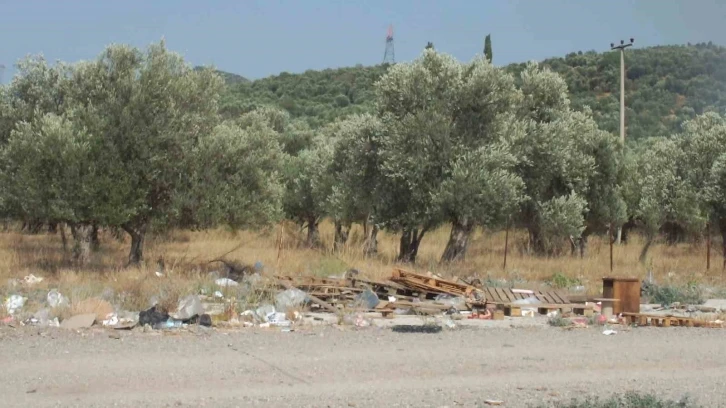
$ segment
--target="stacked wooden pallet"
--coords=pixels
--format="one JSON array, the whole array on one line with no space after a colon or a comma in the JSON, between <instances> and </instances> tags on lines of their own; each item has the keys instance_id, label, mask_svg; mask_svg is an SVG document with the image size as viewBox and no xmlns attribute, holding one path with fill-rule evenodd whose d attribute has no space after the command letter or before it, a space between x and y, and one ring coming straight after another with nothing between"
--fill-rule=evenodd
<instances>
[{"instance_id":1,"label":"stacked wooden pallet","mask_svg":"<svg viewBox=\"0 0 726 408\"><path fill-rule=\"evenodd\" d=\"M629 324L636 324L640 326L669 327L694 327L717 328L724 328L725 326L724 322L715 321L706 321L694 318L681 316L634 313L621 313L627 320Z\"/></svg>"}]
</instances>

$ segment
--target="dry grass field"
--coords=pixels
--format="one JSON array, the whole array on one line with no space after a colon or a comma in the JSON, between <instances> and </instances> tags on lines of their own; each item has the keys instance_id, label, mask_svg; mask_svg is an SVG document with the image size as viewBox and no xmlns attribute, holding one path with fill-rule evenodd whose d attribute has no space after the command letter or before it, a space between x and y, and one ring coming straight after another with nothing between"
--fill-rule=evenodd
<instances>
[{"instance_id":1,"label":"dry grass field","mask_svg":"<svg viewBox=\"0 0 726 408\"><path fill-rule=\"evenodd\" d=\"M64 252L60 236L44 233L33 235L11 232L0 233L0 296L20 292L29 299L28 307L32 309L32 303L42 304L49 289L56 288L77 306L86 299L102 297L119 307L135 310L147 308L153 299L172 307L179 297L202 290L211 293L216 289L208 273L219 268L220 264L208 262L223 255L225 259L251 265L258 261L262 262L266 274L310 275L325 276L340 274L351 267L370 277L386 277L395 263L398 242L397 235L383 233L379 234L379 256L370 260L361 256L362 230L354 228L347 248L337 255L328 250L312 250L301 247L305 232L292 224L285 224L265 232L233 232L218 230L197 232L179 231L162 236L150 236L147 242L144 265L140 268L124 268L129 241L121 242L102 232L100 250L94 254L92 262L82 269L72 266L69 253ZM440 228L424 237L416 265L407 267L422 272L431 271L443 276L477 277L501 284L515 284L523 287L550 284L561 286L583 285L589 293L596 294L601 288L601 277L610 275L644 277L650 268L658 284L679 286L699 284L711 287L726 287L726 277L721 267L720 241L713 241L711 268L706 271L706 249L704 243L669 245L659 243L651 248L648 262L644 265L637 261L643 242L635 235L628 244L614 247L614 271L610 273L609 248L605 242L596 237L590 239L588 250L584 258L565 256L554 258L533 257L522 252L526 234L522 232L510 232L507 268L503 267L505 232L476 232L465 262L443 265L438 262L447 241L449 228ZM40 284L19 288L14 281L30 274L45 278ZM324 222L321 226L321 237L328 247L332 247L333 225ZM155 275L160 257L165 263L165 277Z\"/></svg>"}]
</instances>

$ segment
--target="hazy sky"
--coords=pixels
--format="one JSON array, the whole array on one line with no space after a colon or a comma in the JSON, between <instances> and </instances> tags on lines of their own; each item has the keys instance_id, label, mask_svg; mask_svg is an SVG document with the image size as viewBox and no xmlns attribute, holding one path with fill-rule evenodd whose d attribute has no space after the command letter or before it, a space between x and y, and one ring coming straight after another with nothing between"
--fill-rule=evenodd
<instances>
[{"instance_id":1,"label":"hazy sky","mask_svg":"<svg viewBox=\"0 0 726 408\"><path fill-rule=\"evenodd\" d=\"M95 58L108 43L125 43L143 47L164 37L170 49L180 52L194 65L214 64L217 68L253 79L280 73L362 64L370 65L382 62L387 26L393 23L396 61L406 61L415 58L430 40L438 50L449 53L461 60L468 60L482 51L485 34L492 33L494 64L537 60L581 50L607 50L611 42L635 36L637 46L711 41L726 46L726 0L447 0L366 0L235 0L122 0L0 0L0 64L5 64L4 83L13 75L13 64L25 55L42 53L49 60L73 61Z\"/></svg>"}]
</instances>

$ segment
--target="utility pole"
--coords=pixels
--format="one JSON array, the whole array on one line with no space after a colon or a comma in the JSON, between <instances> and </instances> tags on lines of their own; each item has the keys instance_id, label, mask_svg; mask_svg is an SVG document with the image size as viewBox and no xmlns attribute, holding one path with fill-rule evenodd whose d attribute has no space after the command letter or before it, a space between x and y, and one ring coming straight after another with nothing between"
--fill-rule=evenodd
<instances>
[{"instance_id":1,"label":"utility pole","mask_svg":"<svg viewBox=\"0 0 726 408\"><path fill-rule=\"evenodd\" d=\"M3 85L4 73L6 66L0 63L0 85Z\"/></svg>"},{"instance_id":2,"label":"utility pole","mask_svg":"<svg viewBox=\"0 0 726 408\"><path fill-rule=\"evenodd\" d=\"M624 53L625 49L632 46L634 42L634 38L630 38L630 42L626 44L624 40L620 40L620 45L611 44L611 50L620 50L620 139L624 154L625 144L625 71L625 66ZM619 246L621 242L622 234L622 227L617 227L617 233L616 242Z\"/></svg>"}]
</instances>

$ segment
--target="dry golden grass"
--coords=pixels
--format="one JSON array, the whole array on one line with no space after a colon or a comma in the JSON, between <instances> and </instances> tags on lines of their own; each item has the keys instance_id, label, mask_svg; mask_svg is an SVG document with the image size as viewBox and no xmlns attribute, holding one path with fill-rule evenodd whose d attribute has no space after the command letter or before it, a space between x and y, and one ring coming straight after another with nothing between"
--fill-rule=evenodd
<instances>
[{"instance_id":1,"label":"dry golden grass","mask_svg":"<svg viewBox=\"0 0 726 408\"><path fill-rule=\"evenodd\" d=\"M268 274L308 275L329 276L353 267L370 277L379 278L389 276L398 248L398 237L384 232L379 235L379 257L369 259L362 257L362 229L356 228L352 231L347 248L337 255L327 250L304 249L301 244L304 234L297 226L288 223L265 232L232 232L221 230L197 232L179 231L163 236L149 237L145 253L146 262L139 268L124 268L129 241L120 242L107 235L101 235L102 249L94 254L91 263L82 269L74 267L62 247L60 236L46 234L30 235L13 232L0 233L0 282L9 282L2 286L2 294L20 293L28 297L30 304L43 305L49 289L56 288L75 304L90 298L103 298L121 307L136 310L147 308L153 299L172 310L180 297L203 290L210 294L217 290L207 272L219 268L219 264L208 262L224 254L226 259L246 264L262 261ZM440 264L439 260L448 239L449 228L441 228L426 235L421 245L416 266L406 266L421 272L431 271L443 276L476 277L521 282L525 287L548 280L555 274L580 281L592 294L600 292L602 276L631 276L643 278L650 268L659 283L680 284L696 282L714 286L723 286L724 280L720 252L713 249L711 271L706 270L705 248L703 244L653 245L646 266L637 261L643 242L635 235L629 244L614 247L614 271L609 270L609 246L597 238L591 238L585 258L566 256L555 258L543 258L526 255L520 250L527 234L520 231L511 233L507 269L503 268L504 234L479 231L474 235L466 261L447 265ZM31 287L13 286L11 279L20 279L29 274L43 277L44 281ZM332 246L333 226L324 222L321 227L322 241ZM155 275L158 258L164 258L165 275L162 279ZM720 248L720 242L714 242L714 248Z\"/></svg>"}]
</instances>

